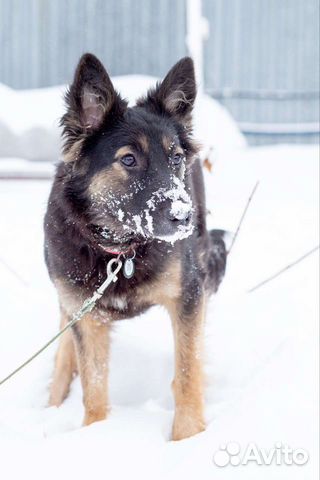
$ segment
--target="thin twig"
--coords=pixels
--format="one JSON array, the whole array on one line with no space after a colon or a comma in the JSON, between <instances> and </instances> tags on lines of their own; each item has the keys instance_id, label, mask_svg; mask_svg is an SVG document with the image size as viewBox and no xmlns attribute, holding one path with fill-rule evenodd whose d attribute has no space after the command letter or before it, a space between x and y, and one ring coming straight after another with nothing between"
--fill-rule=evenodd
<instances>
[{"instance_id":1,"label":"thin twig","mask_svg":"<svg viewBox=\"0 0 320 480\"><path fill-rule=\"evenodd\" d=\"M22 284L26 287L28 286L28 284L14 269L3 260L4 259L0 257L0 262L15 278Z\"/></svg>"},{"instance_id":2,"label":"thin twig","mask_svg":"<svg viewBox=\"0 0 320 480\"><path fill-rule=\"evenodd\" d=\"M232 240L232 242L228 252L229 255L233 247L239 233L239 231L246 215L248 209L254 195L257 189L260 182L258 181L257 181L246 204L245 208L240 219L238 226Z\"/></svg>"},{"instance_id":3,"label":"thin twig","mask_svg":"<svg viewBox=\"0 0 320 480\"><path fill-rule=\"evenodd\" d=\"M256 290L277 277L283 273L299 263L312 254L319 250L320 246L319 244L318 246L309 251L299 258L286 266L276 273L266 279L250 289L249 289L247 293L250 293Z\"/></svg>"}]
</instances>

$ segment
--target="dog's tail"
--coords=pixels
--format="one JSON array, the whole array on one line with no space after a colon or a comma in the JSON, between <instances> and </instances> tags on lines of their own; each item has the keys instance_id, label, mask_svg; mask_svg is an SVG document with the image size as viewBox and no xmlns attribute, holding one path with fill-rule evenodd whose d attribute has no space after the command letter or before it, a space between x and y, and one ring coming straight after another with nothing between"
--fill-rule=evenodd
<instances>
[{"instance_id":1,"label":"dog's tail","mask_svg":"<svg viewBox=\"0 0 320 480\"><path fill-rule=\"evenodd\" d=\"M215 229L208 232L210 239L208 261L208 267L210 282L210 287L214 289L215 293L218 289L220 284L225 275L227 256L227 250L229 241L229 234L227 231Z\"/></svg>"}]
</instances>

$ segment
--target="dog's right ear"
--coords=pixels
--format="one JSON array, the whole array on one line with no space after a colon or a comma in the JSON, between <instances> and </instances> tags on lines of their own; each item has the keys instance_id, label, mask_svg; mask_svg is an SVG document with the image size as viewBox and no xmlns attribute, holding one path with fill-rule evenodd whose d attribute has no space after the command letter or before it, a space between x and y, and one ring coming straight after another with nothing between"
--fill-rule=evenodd
<instances>
[{"instance_id":1,"label":"dog's right ear","mask_svg":"<svg viewBox=\"0 0 320 480\"><path fill-rule=\"evenodd\" d=\"M165 113L172 116L186 127L191 127L191 114L196 96L196 84L193 60L189 57L184 57L172 67L162 82L158 83L156 87L149 90L148 95L137 100L137 105L148 109L156 113L161 115Z\"/></svg>"},{"instance_id":2,"label":"dog's right ear","mask_svg":"<svg viewBox=\"0 0 320 480\"><path fill-rule=\"evenodd\" d=\"M63 136L65 140L63 151L65 161L75 161L77 157L82 143L85 138L95 132L111 118L113 121L122 116L126 108L127 104L115 90L109 76L101 62L92 54L87 53L81 57L75 73L74 79L72 84L68 90L65 97L67 109L66 113L61 120L61 124L63 127Z\"/></svg>"}]
</instances>

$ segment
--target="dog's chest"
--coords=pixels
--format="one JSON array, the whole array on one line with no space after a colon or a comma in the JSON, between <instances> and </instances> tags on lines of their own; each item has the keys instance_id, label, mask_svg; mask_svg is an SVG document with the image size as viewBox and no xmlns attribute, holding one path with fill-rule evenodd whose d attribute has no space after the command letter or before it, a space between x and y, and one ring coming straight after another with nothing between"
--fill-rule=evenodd
<instances>
[{"instance_id":1,"label":"dog's chest","mask_svg":"<svg viewBox=\"0 0 320 480\"><path fill-rule=\"evenodd\" d=\"M106 297L101 299L101 304L104 308L108 309L110 308L117 311L122 312L126 311L128 308L128 303L129 305L128 299L126 295L114 295L110 296L106 295Z\"/></svg>"},{"instance_id":2,"label":"dog's chest","mask_svg":"<svg viewBox=\"0 0 320 480\"><path fill-rule=\"evenodd\" d=\"M180 274L180 266L177 260L169 264L170 268L153 277L138 283L123 279L106 291L96 305L92 313L97 321L115 320L127 318L131 318L142 313L150 307L157 304L166 306L179 297L181 293ZM73 315L81 306L84 301L91 296L102 282L96 278L91 285L76 286L69 278L61 278L54 280L59 293L60 302L64 309L69 315Z\"/></svg>"},{"instance_id":3,"label":"dog's chest","mask_svg":"<svg viewBox=\"0 0 320 480\"><path fill-rule=\"evenodd\" d=\"M131 317L140 314L153 305L159 304L165 306L180 296L181 290L179 269L176 267L169 271L163 272L163 274L157 277L152 281L142 283L144 284L119 291L110 293L106 292L101 299L99 303L100 308L108 312L113 316L120 318Z\"/></svg>"},{"instance_id":4,"label":"dog's chest","mask_svg":"<svg viewBox=\"0 0 320 480\"><path fill-rule=\"evenodd\" d=\"M127 318L131 318L142 313L151 306L155 302L152 302L150 297L142 296L138 288L136 291L122 294L113 294L109 295L106 293L99 301L96 308L99 310L102 317L106 317L111 320L115 320Z\"/></svg>"}]
</instances>

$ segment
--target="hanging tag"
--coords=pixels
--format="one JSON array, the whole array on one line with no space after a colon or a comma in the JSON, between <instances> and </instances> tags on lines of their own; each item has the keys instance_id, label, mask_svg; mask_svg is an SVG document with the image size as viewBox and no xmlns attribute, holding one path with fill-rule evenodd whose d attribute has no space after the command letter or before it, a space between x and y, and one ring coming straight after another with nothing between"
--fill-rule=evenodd
<instances>
[{"instance_id":1,"label":"hanging tag","mask_svg":"<svg viewBox=\"0 0 320 480\"><path fill-rule=\"evenodd\" d=\"M130 259L126 259L124 263L123 272L124 276L128 279L132 278L135 272L135 268L134 264L133 259L129 258Z\"/></svg>"}]
</instances>

